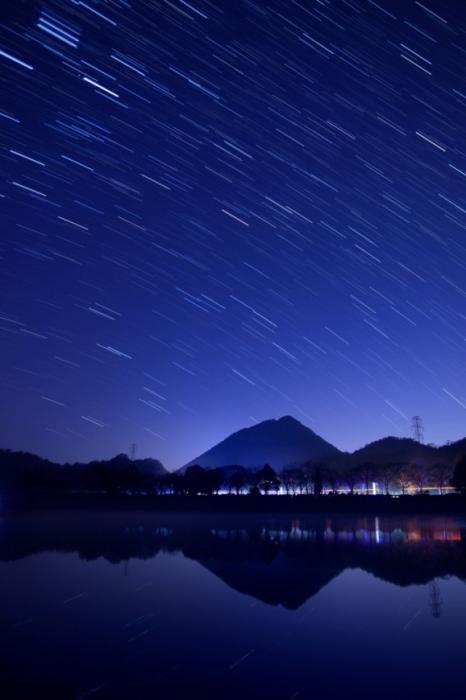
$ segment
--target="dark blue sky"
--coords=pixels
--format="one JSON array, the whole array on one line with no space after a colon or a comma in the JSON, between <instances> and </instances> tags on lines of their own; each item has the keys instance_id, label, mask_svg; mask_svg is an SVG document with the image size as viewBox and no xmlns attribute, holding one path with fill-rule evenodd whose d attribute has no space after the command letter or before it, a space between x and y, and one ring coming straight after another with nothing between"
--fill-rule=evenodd
<instances>
[{"instance_id":1,"label":"dark blue sky","mask_svg":"<svg viewBox=\"0 0 466 700\"><path fill-rule=\"evenodd\" d=\"M466 9L462 2L371 0L260 1L162 0L155 2L62 0L43 3L4 1L0 29L0 205L2 212L0 240L1 444L67 461L128 452L135 441L139 456L157 456L169 467L179 466L232 431L265 418L291 413L341 449L352 449L386 434L409 435L412 414L424 416L427 441L440 442L466 435L465 341L466 185L465 121L466 115Z\"/></svg>"}]
</instances>

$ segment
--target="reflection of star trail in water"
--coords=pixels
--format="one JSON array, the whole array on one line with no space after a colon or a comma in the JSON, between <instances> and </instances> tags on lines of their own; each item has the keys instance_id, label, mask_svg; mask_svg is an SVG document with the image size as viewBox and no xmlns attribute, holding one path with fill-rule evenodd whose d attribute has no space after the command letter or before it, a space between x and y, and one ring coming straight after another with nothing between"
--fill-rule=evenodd
<instances>
[{"instance_id":1,"label":"reflection of star trail in water","mask_svg":"<svg viewBox=\"0 0 466 700\"><path fill-rule=\"evenodd\" d=\"M384 433L409 434L409 417L423 411L428 440L442 441L464 435L464 376L465 154L462 140L466 94L463 72L466 19L464 3L416 2L242 2L98 2L4 0L0 38L0 62L4 89L0 109L1 288L0 325L2 348L2 443L64 459L86 459L127 450L134 439L141 453L157 455L170 466L180 464L250 421L292 413L342 448L352 449Z\"/></svg>"}]
</instances>

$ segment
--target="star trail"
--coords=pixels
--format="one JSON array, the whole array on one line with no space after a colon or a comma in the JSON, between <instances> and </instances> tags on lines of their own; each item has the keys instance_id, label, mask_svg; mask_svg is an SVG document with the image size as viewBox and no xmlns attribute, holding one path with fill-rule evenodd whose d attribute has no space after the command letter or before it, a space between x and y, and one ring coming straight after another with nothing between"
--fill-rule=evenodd
<instances>
[{"instance_id":1,"label":"star trail","mask_svg":"<svg viewBox=\"0 0 466 700\"><path fill-rule=\"evenodd\" d=\"M440 443L466 435L465 341L466 183L465 120L466 6L459 1L363 0L188 0L28 1L3 1L0 26L0 242L1 444L65 461L106 456L137 446L139 456L157 456L170 468L179 466L232 431L267 418L290 413L342 449L352 449L386 434L409 435L412 414L424 417L427 441Z\"/></svg>"}]
</instances>

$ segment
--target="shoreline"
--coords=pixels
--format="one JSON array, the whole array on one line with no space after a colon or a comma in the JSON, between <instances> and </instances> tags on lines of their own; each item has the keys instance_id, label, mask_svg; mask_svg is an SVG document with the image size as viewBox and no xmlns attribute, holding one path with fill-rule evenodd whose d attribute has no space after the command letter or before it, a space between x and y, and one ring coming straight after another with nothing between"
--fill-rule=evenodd
<instances>
[{"instance_id":1,"label":"shoreline","mask_svg":"<svg viewBox=\"0 0 466 700\"><path fill-rule=\"evenodd\" d=\"M320 513L340 513L377 514L388 513L399 514L466 515L466 498L458 493L440 496L422 495L399 496L347 495L325 496L296 495L292 496L280 495L254 496L248 495L183 496L169 495L142 495L82 494L70 493L56 495L46 494L10 497L3 500L2 507L3 512L13 512L19 510L113 510L191 513L196 512L224 514L225 513Z\"/></svg>"}]
</instances>

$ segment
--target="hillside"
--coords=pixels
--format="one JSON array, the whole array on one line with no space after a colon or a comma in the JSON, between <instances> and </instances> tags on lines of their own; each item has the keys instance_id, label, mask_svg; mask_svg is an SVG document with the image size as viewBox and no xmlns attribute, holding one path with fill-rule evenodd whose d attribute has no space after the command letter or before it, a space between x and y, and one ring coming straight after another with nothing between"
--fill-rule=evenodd
<instances>
[{"instance_id":1,"label":"hillside","mask_svg":"<svg viewBox=\"0 0 466 700\"><path fill-rule=\"evenodd\" d=\"M267 463L277 470L281 470L291 463L301 463L311 459L317 461L327 461L334 460L341 454L339 450L297 420L289 416L285 416L279 419L267 420L253 426L234 433L184 466L180 471L184 471L189 466L196 464L207 468L238 464L250 469L260 467Z\"/></svg>"},{"instance_id":2,"label":"hillside","mask_svg":"<svg viewBox=\"0 0 466 700\"><path fill-rule=\"evenodd\" d=\"M423 466L431 466L437 464L443 464L454 465L466 452L466 439L440 446L421 444L410 438L400 438L389 436L368 444L352 453L342 453L329 463L332 467L343 470L367 463L378 465L390 464L413 463Z\"/></svg>"},{"instance_id":3,"label":"hillside","mask_svg":"<svg viewBox=\"0 0 466 700\"><path fill-rule=\"evenodd\" d=\"M120 454L108 460L92 461L88 463L59 464L31 453L4 449L0 449L0 485L14 487L26 484L43 485L54 484L77 483L91 473L106 471L110 474L117 475L134 468L145 478L155 478L168 473L160 461L150 458L136 460L132 461L126 454Z\"/></svg>"}]
</instances>

